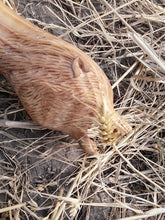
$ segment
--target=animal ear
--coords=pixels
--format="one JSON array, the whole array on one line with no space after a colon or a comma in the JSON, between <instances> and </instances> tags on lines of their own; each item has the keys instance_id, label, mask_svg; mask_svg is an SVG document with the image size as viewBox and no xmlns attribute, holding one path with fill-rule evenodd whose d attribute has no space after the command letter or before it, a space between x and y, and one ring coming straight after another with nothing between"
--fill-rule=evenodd
<instances>
[{"instance_id":1,"label":"animal ear","mask_svg":"<svg viewBox=\"0 0 165 220\"><path fill-rule=\"evenodd\" d=\"M83 60L79 57L78 57L74 59L72 64L73 76L77 78L78 77L81 75L86 73L89 72L89 68L88 64L85 63L84 60Z\"/></svg>"}]
</instances>

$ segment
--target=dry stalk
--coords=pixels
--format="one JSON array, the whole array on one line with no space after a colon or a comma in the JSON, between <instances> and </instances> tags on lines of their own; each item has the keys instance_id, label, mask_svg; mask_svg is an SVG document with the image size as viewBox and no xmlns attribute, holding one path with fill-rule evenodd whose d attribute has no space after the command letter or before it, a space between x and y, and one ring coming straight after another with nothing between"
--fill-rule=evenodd
<instances>
[{"instance_id":1,"label":"dry stalk","mask_svg":"<svg viewBox=\"0 0 165 220\"><path fill-rule=\"evenodd\" d=\"M83 152L71 138L61 133L44 130L31 130L3 127L0 132L0 196L1 200L0 209L8 209L7 213L3 212L0 217L23 219L31 218L36 219L88 219L92 220L97 218L117 220L150 219L164 219L165 213L164 207L165 189L165 142L164 138L165 124L165 98L164 59L165 55L164 24L165 9L163 1L136 0L126 1L92 1L88 0L82 1L72 1L50 0L36 4L36 1L23 1L16 2L8 1L8 5L13 8L30 21L77 46L93 58L103 69L113 86L114 92L115 107L130 123L133 128L132 132L118 141L115 146L103 146L95 140L100 151L99 155L86 157ZM15 104L18 101L2 79L0 83L0 116L3 123L19 120L21 127L23 120L29 121L29 116L24 115L23 108ZM96 128L90 131L90 135L98 131ZM17 205L24 204L17 209L13 209Z\"/></svg>"}]
</instances>

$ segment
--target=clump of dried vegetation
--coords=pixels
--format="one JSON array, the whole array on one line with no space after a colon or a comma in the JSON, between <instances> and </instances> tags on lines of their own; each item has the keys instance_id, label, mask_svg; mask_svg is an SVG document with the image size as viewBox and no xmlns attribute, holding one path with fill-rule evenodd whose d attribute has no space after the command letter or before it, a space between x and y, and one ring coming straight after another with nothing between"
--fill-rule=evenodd
<instances>
[{"instance_id":1,"label":"clump of dried vegetation","mask_svg":"<svg viewBox=\"0 0 165 220\"><path fill-rule=\"evenodd\" d=\"M116 1L94 0L51 0L43 1L23 0L15 1L9 0L5 2L28 20L42 28L76 45L94 59L102 68L107 75L114 90L114 99L116 108L133 127L132 133L125 137L113 146L109 146L105 149L100 149L99 157L88 157L70 137L59 132L46 130L33 130L13 128L1 128L0 133L0 219L97 219L101 220L106 219L165 219L165 105L165 0L122 0ZM27 114L23 109L15 94L4 78L0 75L0 116L1 120L19 121L30 120Z\"/></svg>"}]
</instances>

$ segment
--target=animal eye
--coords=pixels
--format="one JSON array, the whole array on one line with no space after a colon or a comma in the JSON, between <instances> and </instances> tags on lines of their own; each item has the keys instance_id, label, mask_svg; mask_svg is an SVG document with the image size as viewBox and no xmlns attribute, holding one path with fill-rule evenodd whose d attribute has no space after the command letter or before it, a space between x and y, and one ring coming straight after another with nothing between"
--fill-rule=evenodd
<instances>
[{"instance_id":1,"label":"animal eye","mask_svg":"<svg viewBox=\"0 0 165 220\"><path fill-rule=\"evenodd\" d=\"M118 131L118 129L116 127L113 131L113 133L117 133Z\"/></svg>"}]
</instances>

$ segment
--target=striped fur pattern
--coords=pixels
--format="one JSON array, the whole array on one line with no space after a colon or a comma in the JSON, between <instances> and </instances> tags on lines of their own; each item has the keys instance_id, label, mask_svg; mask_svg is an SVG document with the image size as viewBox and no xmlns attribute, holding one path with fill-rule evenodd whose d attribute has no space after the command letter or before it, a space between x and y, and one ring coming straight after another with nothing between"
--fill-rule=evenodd
<instances>
[{"instance_id":1,"label":"striped fur pattern","mask_svg":"<svg viewBox=\"0 0 165 220\"><path fill-rule=\"evenodd\" d=\"M77 140L87 153L94 154L97 150L95 143L89 137L87 131L93 126L98 128L98 134L101 142L108 144L115 140L120 136L129 132L131 128L115 111L113 107L113 92L109 81L104 73L98 65L88 56L76 47L40 29L16 14L0 1L0 71L9 81L15 90L24 107L34 121L46 128L57 130L67 133Z\"/></svg>"}]
</instances>

